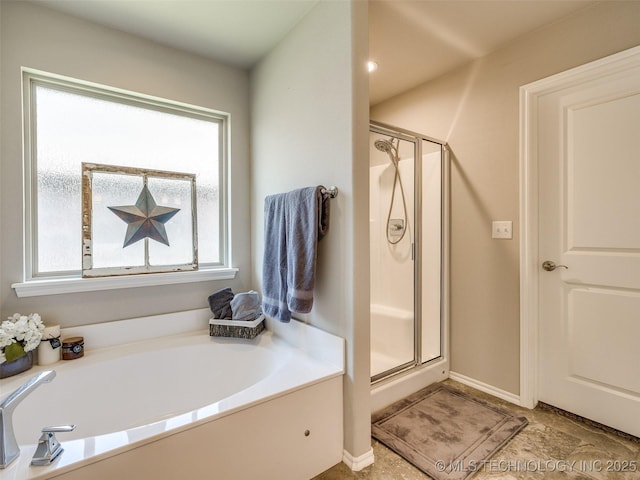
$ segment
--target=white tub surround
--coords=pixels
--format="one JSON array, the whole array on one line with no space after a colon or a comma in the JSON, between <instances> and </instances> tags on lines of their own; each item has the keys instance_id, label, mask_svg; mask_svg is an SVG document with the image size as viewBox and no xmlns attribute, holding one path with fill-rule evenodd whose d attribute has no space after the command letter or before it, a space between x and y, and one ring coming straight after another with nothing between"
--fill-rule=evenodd
<instances>
[{"instance_id":1,"label":"white tub surround","mask_svg":"<svg viewBox=\"0 0 640 480\"><path fill-rule=\"evenodd\" d=\"M54 369L58 376L50 383L39 387L18 406L14 414L14 428L21 450L20 458L2 472L2 480L71 479L153 478L158 479L195 478L222 478L226 479L269 478L298 480L312 477L341 461L343 452L342 376L344 372L344 340L296 321L276 331L268 330L253 340L208 337L208 309L66 329L62 336L79 335L85 336L85 357L40 367L2 381L3 397L40 371ZM74 432L57 434L65 453L49 467L29 466L42 426L73 423L78 425Z\"/></svg>"}]
</instances>

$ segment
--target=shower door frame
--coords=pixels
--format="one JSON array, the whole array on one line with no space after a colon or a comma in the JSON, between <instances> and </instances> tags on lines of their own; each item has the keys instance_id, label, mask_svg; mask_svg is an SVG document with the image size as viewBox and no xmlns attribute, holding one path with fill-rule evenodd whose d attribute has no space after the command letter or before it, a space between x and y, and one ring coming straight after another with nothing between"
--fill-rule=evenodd
<instances>
[{"instance_id":1,"label":"shower door frame","mask_svg":"<svg viewBox=\"0 0 640 480\"><path fill-rule=\"evenodd\" d=\"M449 305L448 301L449 251L448 241L449 221L448 217L449 205L449 191L448 186L449 176L448 147L447 143L419 133L371 120L369 127L370 132L395 138L414 143L414 235L412 241L412 250L414 287L414 357L412 361L401 364L371 377L371 385L381 382L394 376L414 369L418 367L430 365L444 360L447 364L446 372L448 376L448 319ZM422 223L415 220L422 218L422 144L423 140L440 145L441 186L440 233L440 355L422 363Z\"/></svg>"}]
</instances>

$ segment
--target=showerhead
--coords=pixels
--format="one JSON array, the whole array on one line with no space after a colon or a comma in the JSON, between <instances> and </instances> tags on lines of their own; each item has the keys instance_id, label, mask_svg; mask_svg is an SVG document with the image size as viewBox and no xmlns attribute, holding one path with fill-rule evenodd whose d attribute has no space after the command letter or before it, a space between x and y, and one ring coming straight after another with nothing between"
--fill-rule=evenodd
<instances>
[{"instance_id":1,"label":"showerhead","mask_svg":"<svg viewBox=\"0 0 640 480\"><path fill-rule=\"evenodd\" d=\"M392 141L384 139L379 139L374 142L374 144L375 148L382 152L388 153L386 154L392 153L395 148L392 142Z\"/></svg>"}]
</instances>

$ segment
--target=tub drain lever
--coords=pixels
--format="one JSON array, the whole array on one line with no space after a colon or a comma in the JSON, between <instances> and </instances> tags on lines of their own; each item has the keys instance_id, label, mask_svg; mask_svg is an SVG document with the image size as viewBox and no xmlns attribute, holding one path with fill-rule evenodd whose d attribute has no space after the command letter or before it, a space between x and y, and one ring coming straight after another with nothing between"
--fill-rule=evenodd
<instances>
[{"instance_id":1,"label":"tub drain lever","mask_svg":"<svg viewBox=\"0 0 640 480\"><path fill-rule=\"evenodd\" d=\"M61 432L68 432L73 431L76 427L76 425L62 425L60 426L51 426L43 428L41 437L39 438L38 445L31 462L31 465L38 466L43 466L51 464L63 451L61 444L57 440L54 433Z\"/></svg>"}]
</instances>

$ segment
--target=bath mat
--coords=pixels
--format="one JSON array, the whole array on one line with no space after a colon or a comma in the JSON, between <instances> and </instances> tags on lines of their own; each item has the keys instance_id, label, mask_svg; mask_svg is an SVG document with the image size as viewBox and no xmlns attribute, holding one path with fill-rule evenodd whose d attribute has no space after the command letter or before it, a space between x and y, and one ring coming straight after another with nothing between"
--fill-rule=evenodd
<instances>
[{"instance_id":1,"label":"bath mat","mask_svg":"<svg viewBox=\"0 0 640 480\"><path fill-rule=\"evenodd\" d=\"M528 423L527 419L488 404L442 384L434 384L374 414L372 418L372 436L427 474L437 480L463 480L476 471L482 470L489 458L522 429Z\"/></svg>"}]
</instances>

